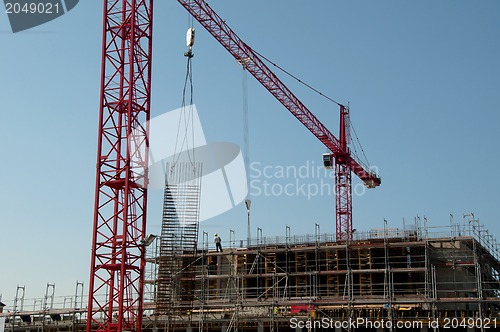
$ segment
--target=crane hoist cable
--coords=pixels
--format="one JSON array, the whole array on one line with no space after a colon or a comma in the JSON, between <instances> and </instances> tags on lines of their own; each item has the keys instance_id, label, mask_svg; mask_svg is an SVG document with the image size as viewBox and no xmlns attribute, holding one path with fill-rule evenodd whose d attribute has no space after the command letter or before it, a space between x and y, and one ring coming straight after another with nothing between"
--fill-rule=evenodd
<instances>
[{"instance_id":1,"label":"crane hoist cable","mask_svg":"<svg viewBox=\"0 0 500 332\"><path fill-rule=\"evenodd\" d=\"M363 156L367 165L371 165L370 164L368 160L362 145L358 137L354 127L352 124L351 120L350 122L350 127L352 130L360 148ZM359 156L359 154L355 150L357 156ZM354 144L353 142L353 146L355 146Z\"/></svg>"},{"instance_id":2,"label":"crane hoist cable","mask_svg":"<svg viewBox=\"0 0 500 332\"><path fill-rule=\"evenodd\" d=\"M250 175L249 172L250 149L249 144L249 129L248 94L248 87L247 72L244 66L242 66L242 94L243 122L243 151L244 163L247 175L247 188L249 188Z\"/></svg>"},{"instance_id":3,"label":"crane hoist cable","mask_svg":"<svg viewBox=\"0 0 500 332\"><path fill-rule=\"evenodd\" d=\"M360 156L360 155L357 150L358 145L364 158L363 162L367 163L366 164L366 165L370 165L370 164L367 157L365 153L362 145L356 132L351 120L350 113L350 106L349 102L347 108L346 106L347 111L347 115L345 119L346 123L346 128L347 128L346 132L347 144L351 146L354 149L355 155ZM353 133L354 135L355 141L353 138Z\"/></svg>"},{"instance_id":4,"label":"crane hoist cable","mask_svg":"<svg viewBox=\"0 0 500 332\"><path fill-rule=\"evenodd\" d=\"M172 168L177 164L183 151L184 146L190 163L194 166L195 160L195 141L193 95L193 80L192 59L194 55L192 51L192 48L194 44L195 34L195 29L191 26L187 31L186 36L186 44L189 50L183 54L187 58L185 79L183 87L181 109L177 131ZM182 142L179 143L179 139L182 134ZM191 136L189 139L189 130L191 130ZM189 97L188 105L185 103ZM183 133L181 133L181 129L183 129ZM179 148L179 153L176 152Z\"/></svg>"}]
</instances>

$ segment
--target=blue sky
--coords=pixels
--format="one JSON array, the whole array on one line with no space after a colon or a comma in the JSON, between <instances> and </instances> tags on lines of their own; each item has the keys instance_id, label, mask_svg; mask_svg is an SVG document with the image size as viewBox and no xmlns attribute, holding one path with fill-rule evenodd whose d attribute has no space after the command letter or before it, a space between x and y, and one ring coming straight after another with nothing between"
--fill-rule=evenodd
<instances>
[{"instance_id":1,"label":"blue sky","mask_svg":"<svg viewBox=\"0 0 500 332\"><path fill-rule=\"evenodd\" d=\"M494 0L476 1L310 1L227 1L213 2L213 7L246 43L334 99L351 105L351 118L371 164L377 167L382 178L382 186L354 199L354 227L360 230L383 227L383 220L387 219L391 227L401 227L404 217L409 224L416 215L427 216L431 225L448 225L450 212L461 220L462 214L472 212L500 239L496 220L500 214L500 179L495 175L499 164L500 120L500 3ZM4 302L12 302L17 284L26 285L26 298L43 297L46 282L56 282L56 296L73 295L76 279L88 284L94 190L100 70L102 1L81 1L76 8L59 19L25 32L12 34L5 14L0 12L0 88L2 136L0 208L2 267L0 275L0 291ZM243 145L242 98L242 69L218 43L196 24L197 32L193 63L195 101L208 141L227 141ZM320 166L325 148L262 87L249 75L248 82L250 145L250 161L274 169L281 167ZM155 8L152 117L180 107L185 67L185 32L188 27L188 15L176 1L156 1ZM292 234L314 233L314 223L320 223L322 232L334 232L335 223L334 196L318 195L308 199L302 195L260 196L252 197L252 233L259 226L267 236L284 236L286 224L290 225ZM199 231L217 232L227 241L230 228L235 230L237 239L246 239L246 210L242 205L202 224ZM285 83L335 134L338 130L338 108L284 77ZM148 209L148 232L160 233L162 192L151 191ZM333 181L327 174L309 180L313 183ZM294 178L269 180L279 184L294 183Z\"/></svg>"}]
</instances>

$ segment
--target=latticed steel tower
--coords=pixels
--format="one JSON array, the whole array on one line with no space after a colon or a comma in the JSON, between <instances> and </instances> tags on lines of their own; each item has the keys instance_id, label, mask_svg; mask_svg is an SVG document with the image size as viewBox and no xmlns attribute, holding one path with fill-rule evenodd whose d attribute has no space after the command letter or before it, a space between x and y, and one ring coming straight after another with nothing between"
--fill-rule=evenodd
<instances>
[{"instance_id":1,"label":"latticed steel tower","mask_svg":"<svg viewBox=\"0 0 500 332\"><path fill-rule=\"evenodd\" d=\"M153 0L104 0L101 88L96 183L89 299L88 308L87 331L140 331L142 322L143 289L145 257L144 239L146 227L148 144L150 109L153 4Z\"/></svg>"}]
</instances>

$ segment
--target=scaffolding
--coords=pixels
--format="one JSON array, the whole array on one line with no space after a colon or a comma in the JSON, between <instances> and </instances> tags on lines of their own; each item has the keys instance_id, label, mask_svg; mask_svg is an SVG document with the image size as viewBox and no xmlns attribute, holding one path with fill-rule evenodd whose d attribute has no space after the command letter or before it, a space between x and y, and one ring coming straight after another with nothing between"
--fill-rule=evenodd
<instances>
[{"instance_id":1,"label":"scaffolding","mask_svg":"<svg viewBox=\"0 0 500 332\"><path fill-rule=\"evenodd\" d=\"M193 162L177 162L173 164L167 164L165 181L164 200L160 245L160 254L158 258L158 272L156 304L156 314L170 317L174 312L175 307L182 303L190 303L194 295L194 267L192 263L196 256L197 248L202 170L202 164Z\"/></svg>"},{"instance_id":2,"label":"scaffolding","mask_svg":"<svg viewBox=\"0 0 500 332\"><path fill-rule=\"evenodd\" d=\"M4 323L0 328L7 332L14 331L80 331L85 330L85 321L82 317L86 317L86 309L83 305L84 301L84 286L83 282L77 281L74 295L55 297L55 283L47 283L44 292L44 296L39 298L26 298L25 294L26 290L25 286L18 285L12 305L7 305L2 313L0 309L0 324Z\"/></svg>"},{"instance_id":3,"label":"scaffolding","mask_svg":"<svg viewBox=\"0 0 500 332\"><path fill-rule=\"evenodd\" d=\"M195 295L189 302L176 301L176 316L169 318L168 330L183 330L188 326L202 331L221 330L275 330L289 328L291 316L312 320L331 319L337 321L361 317L367 320L385 320L395 324L399 320L422 322L438 321L443 324L447 318L477 318L500 319L500 256L496 241L472 214L459 223L444 227L429 227L426 218L415 218L415 224L401 228L389 228L385 220L383 228L354 233L351 241L336 241L335 234L321 234L317 224L315 235L292 236L288 225L285 237L264 238L261 229L257 229L257 238L251 240L251 246L237 248L233 230L222 254L208 248L208 234L203 233L203 245L199 247L196 255L180 255L188 259L183 262L194 269L191 279Z\"/></svg>"},{"instance_id":4,"label":"scaffolding","mask_svg":"<svg viewBox=\"0 0 500 332\"><path fill-rule=\"evenodd\" d=\"M171 291L172 301L166 312L157 311L161 278L159 272L162 260L160 247L164 239L158 237L147 249L147 274L144 310L143 331L292 331L291 318L317 323L325 319L338 322L361 318L366 322L383 320L396 326L397 322L412 322L428 326L429 322L438 322L441 327L452 319L474 321L476 327L467 331L485 331L488 326L477 324L490 321L489 330L500 324L500 253L496 240L472 214L459 222L443 227L429 227L427 219L417 217L412 225L391 229L385 221L383 227L365 232L354 232L350 241L336 241L335 234L322 234L317 224L313 235L292 235L288 225L284 237L263 238L261 228L249 246L243 246L244 241L236 241L235 233L232 229L221 253L212 249L207 231L202 233L200 245L175 251L179 264L173 275L175 291ZM77 282L74 298L54 298L55 285L48 282L43 299L25 299L23 286L19 286L12 305L7 305L0 317L5 317L5 331L82 331L85 326L85 310L82 306L83 284Z\"/></svg>"}]
</instances>

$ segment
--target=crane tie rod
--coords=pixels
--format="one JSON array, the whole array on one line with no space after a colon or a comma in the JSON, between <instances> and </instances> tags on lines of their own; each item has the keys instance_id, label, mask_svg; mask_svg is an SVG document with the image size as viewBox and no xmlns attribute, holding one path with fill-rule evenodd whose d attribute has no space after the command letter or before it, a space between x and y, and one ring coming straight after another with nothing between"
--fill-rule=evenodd
<instances>
[{"instance_id":1,"label":"crane tie rod","mask_svg":"<svg viewBox=\"0 0 500 332\"><path fill-rule=\"evenodd\" d=\"M254 49L252 49L257 55L278 69L289 76L318 94L328 100L334 103L339 106L345 106L340 103L329 97L305 82L304 82L280 66L270 60L258 52Z\"/></svg>"},{"instance_id":2,"label":"crane tie rod","mask_svg":"<svg viewBox=\"0 0 500 332\"><path fill-rule=\"evenodd\" d=\"M304 82L280 66L270 60L258 52L254 49L252 49L258 56L278 69L287 75L291 77L297 81L326 99L334 103L339 106L345 106L336 101L328 96L327 96L321 92L310 85ZM369 163L364 150L354 129L354 128L351 123L351 127L353 130L357 140L367 164L369 165ZM247 47L249 47L248 44Z\"/></svg>"}]
</instances>

